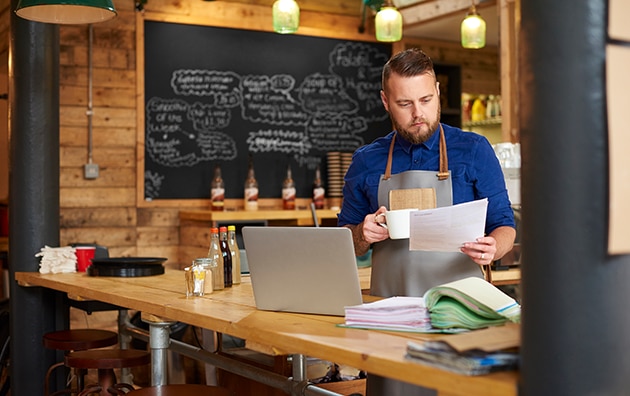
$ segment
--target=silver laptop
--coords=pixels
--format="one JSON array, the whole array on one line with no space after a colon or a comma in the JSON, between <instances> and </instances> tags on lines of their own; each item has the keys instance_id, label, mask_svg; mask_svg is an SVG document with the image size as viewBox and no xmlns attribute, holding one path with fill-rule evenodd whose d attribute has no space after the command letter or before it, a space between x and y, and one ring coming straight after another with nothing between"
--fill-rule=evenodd
<instances>
[{"instance_id":1,"label":"silver laptop","mask_svg":"<svg viewBox=\"0 0 630 396\"><path fill-rule=\"evenodd\" d=\"M256 305L258 309L265 310L343 316L345 306L362 304L362 297L351 233L349 229L341 227L243 227L242 233Z\"/></svg>"}]
</instances>

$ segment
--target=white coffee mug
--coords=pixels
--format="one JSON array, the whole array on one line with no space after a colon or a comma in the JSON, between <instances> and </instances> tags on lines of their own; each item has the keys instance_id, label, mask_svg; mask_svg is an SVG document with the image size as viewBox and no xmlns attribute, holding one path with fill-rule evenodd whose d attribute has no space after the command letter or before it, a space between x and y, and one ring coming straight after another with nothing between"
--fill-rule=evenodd
<instances>
[{"instance_id":1,"label":"white coffee mug","mask_svg":"<svg viewBox=\"0 0 630 396\"><path fill-rule=\"evenodd\" d=\"M405 239L410 237L410 222L411 212L417 211L417 209L402 209L398 210L393 210L385 212L386 224L386 228L388 229L390 238L393 239Z\"/></svg>"}]
</instances>

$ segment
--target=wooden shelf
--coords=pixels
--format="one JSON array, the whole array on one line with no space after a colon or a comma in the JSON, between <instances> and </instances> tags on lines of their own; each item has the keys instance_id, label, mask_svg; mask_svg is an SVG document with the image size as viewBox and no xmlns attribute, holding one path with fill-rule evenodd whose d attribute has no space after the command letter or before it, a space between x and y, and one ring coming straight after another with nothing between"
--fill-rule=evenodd
<instances>
[{"instance_id":1,"label":"wooden shelf","mask_svg":"<svg viewBox=\"0 0 630 396\"><path fill-rule=\"evenodd\" d=\"M465 127L486 126L497 126L501 125L502 121L501 117L495 117L495 118L479 121L468 121L463 123L464 128Z\"/></svg>"},{"instance_id":2,"label":"wooden shelf","mask_svg":"<svg viewBox=\"0 0 630 396\"><path fill-rule=\"evenodd\" d=\"M230 211L190 210L180 211L180 220L210 221L213 222L238 221L246 221L265 220L269 221L278 220L284 220L295 221L296 225L314 225L311 210L271 210L243 211L244 210ZM337 219L338 210L326 209L317 209L316 213L319 220L326 219Z\"/></svg>"}]
</instances>

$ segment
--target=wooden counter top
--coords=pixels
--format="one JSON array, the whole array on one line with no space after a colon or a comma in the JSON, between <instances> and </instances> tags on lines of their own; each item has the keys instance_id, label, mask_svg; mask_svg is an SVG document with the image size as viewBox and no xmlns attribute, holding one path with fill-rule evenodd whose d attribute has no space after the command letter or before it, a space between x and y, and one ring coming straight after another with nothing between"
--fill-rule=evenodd
<instances>
[{"instance_id":1,"label":"wooden counter top","mask_svg":"<svg viewBox=\"0 0 630 396\"><path fill-rule=\"evenodd\" d=\"M408 340L425 340L431 335L340 328L335 325L343 323L342 317L261 311L255 308L251 286L247 278L239 285L198 298L186 298L184 294L184 271L168 270L164 275L134 278L89 277L83 273L61 274L41 274L34 272L17 272L15 276L20 285L45 287L88 299L93 299L141 311L164 318L169 318L245 339L249 348L271 354L298 353L351 366L381 375L437 389L440 396L469 396L473 395L494 396L517 396L518 372L502 372L481 376L468 377L407 361L404 357ZM361 269L363 282L369 269Z\"/></svg>"},{"instance_id":2,"label":"wooden counter top","mask_svg":"<svg viewBox=\"0 0 630 396\"><path fill-rule=\"evenodd\" d=\"M182 210L179 214L180 220L205 221L215 222L232 221L248 221L265 220L269 221L280 220L296 221L296 225L314 225L311 210L265 210L261 209L256 211L245 211L241 210L233 211L188 210ZM325 219L330 220L332 219L336 221L339 210L325 209L317 209L316 213L320 222Z\"/></svg>"}]
</instances>

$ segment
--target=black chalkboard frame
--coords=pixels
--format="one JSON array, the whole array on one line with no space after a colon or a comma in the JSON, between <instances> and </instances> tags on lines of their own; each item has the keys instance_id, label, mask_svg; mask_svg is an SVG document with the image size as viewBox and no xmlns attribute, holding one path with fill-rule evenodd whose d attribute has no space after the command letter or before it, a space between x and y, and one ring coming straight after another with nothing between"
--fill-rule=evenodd
<instances>
[{"instance_id":1,"label":"black chalkboard frame","mask_svg":"<svg viewBox=\"0 0 630 396\"><path fill-rule=\"evenodd\" d=\"M146 84L151 84L151 76L145 72L156 63L145 57L146 24L155 22L184 27L193 26L212 29L224 29L258 35L273 35L278 38L287 37L266 31L204 25L199 24L199 20L188 20L179 16L170 20L161 15L155 19L147 15L138 19L137 28L138 109L145 109L138 112L138 168L137 172L138 180L137 199L139 207L166 206L199 207L209 206L209 189L212 170L216 164L221 165L226 181L226 199L242 199L242 186L245 176L248 154L240 154L237 175L230 174L226 161L210 161L203 171L201 181L185 171L175 172L175 177L180 183L202 185L203 193L198 196L150 197L148 193L152 186L146 182L154 179L147 171L150 160L147 154L147 129L151 121L147 122L147 102L152 99L147 97L145 90ZM280 198L280 187L287 165L291 165L298 188L298 197L307 198L310 193L310 185L315 166L320 164L325 175L326 167L324 150L319 153L319 163L310 158L306 158L303 164L299 164L300 156L280 155L276 153L271 157L254 152L253 157L261 187L261 198ZM384 48L382 63L391 55L392 45L365 40L311 36L302 33L289 36L335 41L342 43L373 46ZM386 114L380 114L376 127L371 128L371 135L361 140L361 144L369 143L372 139L385 134L390 130L389 120ZM348 147L341 146L341 151L353 151L352 141ZM370 99L368 106L378 105L378 96L376 101ZM306 174L299 168L305 164L307 168ZM381 69L382 65L372 67L372 71ZM334 84L335 80L329 81L322 79L328 83ZM343 106L344 102L336 105ZM380 84L380 75L377 80ZM290 143L299 144L299 141ZM333 147L334 152L338 147ZM270 172L274 175L269 177Z\"/></svg>"}]
</instances>

